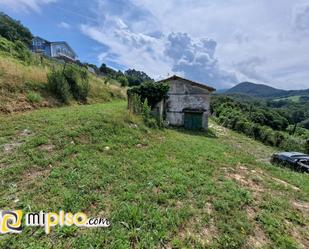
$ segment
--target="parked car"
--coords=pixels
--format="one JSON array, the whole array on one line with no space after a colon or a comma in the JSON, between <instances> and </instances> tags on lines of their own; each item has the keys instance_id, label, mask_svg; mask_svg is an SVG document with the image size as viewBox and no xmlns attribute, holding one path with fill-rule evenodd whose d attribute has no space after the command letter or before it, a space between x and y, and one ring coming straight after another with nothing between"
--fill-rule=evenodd
<instances>
[{"instance_id":1,"label":"parked car","mask_svg":"<svg viewBox=\"0 0 309 249\"><path fill-rule=\"evenodd\" d=\"M277 153L272 156L272 163L279 164L286 166L298 171L303 172L309 173L309 155L297 152L279 152L281 153Z\"/></svg>"}]
</instances>

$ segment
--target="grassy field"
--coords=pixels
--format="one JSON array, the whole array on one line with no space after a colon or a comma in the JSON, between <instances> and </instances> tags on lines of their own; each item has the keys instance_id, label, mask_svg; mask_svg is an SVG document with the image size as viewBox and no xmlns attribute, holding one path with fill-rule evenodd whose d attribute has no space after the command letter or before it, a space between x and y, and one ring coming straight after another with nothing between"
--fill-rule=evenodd
<instances>
[{"instance_id":1,"label":"grassy field","mask_svg":"<svg viewBox=\"0 0 309 249\"><path fill-rule=\"evenodd\" d=\"M112 223L108 229L96 228L56 227L49 236L45 234L43 228L25 228L21 234L0 236L0 248L308 248L309 202L309 176L269 165L268 160L274 150L250 139L223 128L212 123L209 134L198 132L190 132L179 129L155 130L146 128L137 117L130 116L125 109L125 101L111 103L37 110L32 112L0 116L0 205L2 209L21 209L25 212L62 210L75 212L82 211L91 216L107 217Z\"/></svg>"}]
</instances>

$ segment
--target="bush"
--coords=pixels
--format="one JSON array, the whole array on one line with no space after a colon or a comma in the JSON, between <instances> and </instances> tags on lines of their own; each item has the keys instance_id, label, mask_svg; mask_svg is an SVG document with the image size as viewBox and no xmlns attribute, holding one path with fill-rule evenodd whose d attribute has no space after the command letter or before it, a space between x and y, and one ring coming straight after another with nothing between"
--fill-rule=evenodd
<instances>
[{"instance_id":1,"label":"bush","mask_svg":"<svg viewBox=\"0 0 309 249\"><path fill-rule=\"evenodd\" d=\"M68 103L71 96L70 88L69 84L66 79L62 71L52 71L52 72L48 74L48 86L51 92L56 95L59 99L65 103Z\"/></svg>"},{"instance_id":2,"label":"bush","mask_svg":"<svg viewBox=\"0 0 309 249\"><path fill-rule=\"evenodd\" d=\"M275 135L275 146L277 147L281 147L285 139L285 137L283 133L284 132L280 132L276 131L274 137Z\"/></svg>"},{"instance_id":3,"label":"bush","mask_svg":"<svg viewBox=\"0 0 309 249\"><path fill-rule=\"evenodd\" d=\"M20 41L12 42L0 36L0 52L5 53L5 55L10 56L23 61L29 63L31 59L31 54L29 50L25 45L25 44Z\"/></svg>"},{"instance_id":4,"label":"bush","mask_svg":"<svg viewBox=\"0 0 309 249\"><path fill-rule=\"evenodd\" d=\"M41 103L43 99L40 94L36 92L30 91L27 95L27 100L31 103Z\"/></svg>"},{"instance_id":5,"label":"bush","mask_svg":"<svg viewBox=\"0 0 309 249\"><path fill-rule=\"evenodd\" d=\"M67 65L63 70L59 70L53 71L48 75L48 81L49 89L60 99L65 103L68 103L71 96L73 96L75 100L80 101L86 102L90 89L88 74L85 70L72 65Z\"/></svg>"},{"instance_id":6,"label":"bush","mask_svg":"<svg viewBox=\"0 0 309 249\"><path fill-rule=\"evenodd\" d=\"M25 62L28 62L29 64L31 57L31 55L28 49L25 45L25 44L20 41L16 41L15 44L16 57L21 60Z\"/></svg>"},{"instance_id":7,"label":"bush","mask_svg":"<svg viewBox=\"0 0 309 249\"><path fill-rule=\"evenodd\" d=\"M303 144L301 140L292 136L286 136L285 140L284 141L281 146L284 150L291 151L303 151L304 149Z\"/></svg>"},{"instance_id":8,"label":"bush","mask_svg":"<svg viewBox=\"0 0 309 249\"><path fill-rule=\"evenodd\" d=\"M122 87L125 87L129 85L128 79L124 76L119 76L117 79L120 83Z\"/></svg>"},{"instance_id":9,"label":"bush","mask_svg":"<svg viewBox=\"0 0 309 249\"><path fill-rule=\"evenodd\" d=\"M143 120L146 125L147 126L151 128L158 128L159 124L157 120L151 115L151 109L148 103L147 99L146 99L143 104L142 109L142 114Z\"/></svg>"},{"instance_id":10,"label":"bush","mask_svg":"<svg viewBox=\"0 0 309 249\"><path fill-rule=\"evenodd\" d=\"M167 93L169 89L169 86L165 84L161 83L148 82L135 87L133 87L127 91L128 97L129 99L132 95L136 95L135 94L139 96L142 102L144 102L147 98L148 103L152 109L158 102L159 102L167 96Z\"/></svg>"},{"instance_id":11,"label":"bush","mask_svg":"<svg viewBox=\"0 0 309 249\"><path fill-rule=\"evenodd\" d=\"M71 65L67 65L64 71L64 76L68 83L70 87L70 90L73 96L76 100L83 101L87 101L87 97L89 93L90 89L89 79L88 74L85 69L77 68L78 67Z\"/></svg>"}]
</instances>

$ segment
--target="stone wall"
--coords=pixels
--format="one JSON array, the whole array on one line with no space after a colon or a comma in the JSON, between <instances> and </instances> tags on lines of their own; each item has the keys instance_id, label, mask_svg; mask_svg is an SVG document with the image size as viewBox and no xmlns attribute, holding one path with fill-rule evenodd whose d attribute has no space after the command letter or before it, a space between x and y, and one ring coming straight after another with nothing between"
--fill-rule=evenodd
<instances>
[{"instance_id":1,"label":"stone wall","mask_svg":"<svg viewBox=\"0 0 309 249\"><path fill-rule=\"evenodd\" d=\"M197 109L201 110L201 109L205 110L203 114L203 125L204 129L208 129L208 119L210 102L210 98L209 91L193 84L191 84L185 81L179 80L172 80L167 83L170 85L170 89L168 93L168 98L166 101L166 119L170 125L177 126L184 126L184 114L183 109Z\"/></svg>"}]
</instances>

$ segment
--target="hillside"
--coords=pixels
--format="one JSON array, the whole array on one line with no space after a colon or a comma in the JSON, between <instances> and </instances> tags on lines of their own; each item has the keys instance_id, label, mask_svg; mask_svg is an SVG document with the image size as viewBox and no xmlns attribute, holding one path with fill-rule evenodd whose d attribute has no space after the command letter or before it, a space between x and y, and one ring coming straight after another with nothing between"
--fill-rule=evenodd
<instances>
[{"instance_id":1,"label":"hillside","mask_svg":"<svg viewBox=\"0 0 309 249\"><path fill-rule=\"evenodd\" d=\"M247 82L243 82L228 90L223 93L228 94L242 94L263 98L285 98L295 96L308 96L309 94L309 89L303 90L284 90L278 89L262 84L258 84Z\"/></svg>"},{"instance_id":2,"label":"hillside","mask_svg":"<svg viewBox=\"0 0 309 249\"><path fill-rule=\"evenodd\" d=\"M112 223L111 227L106 229L90 229L73 227L55 228L50 235L45 235L42 228L26 228L20 235L5 235L0 237L0 248L208 248L308 248L309 202L309 175L301 174L270 165L267 161L274 150L246 137L212 123L209 134L170 129L164 130L157 130L146 128L139 118L128 115L124 101L110 103L37 110L20 114L0 115L0 206L4 209L22 209L26 212L43 210L56 211L60 209L73 212L82 211L91 216L108 218Z\"/></svg>"},{"instance_id":3,"label":"hillside","mask_svg":"<svg viewBox=\"0 0 309 249\"><path fill-rule=\"evenodd\" d=\"M49 91L47 84L47 74L53 69L60 69L64 67L63 63L33 54L28 51L23 46L19 47L19 45L8 41L0 36L0 112L9 113L30 110L42 107L51 107L64 105ZM106 102L115 99L124 99L126 95L125 88L121 88L119 83L117 81L102 77L98 77L94 74L89 73L90 92L88 98L88 103ZM71 104L78 104L71 100Z\"/></svg>"}]
</instances>

